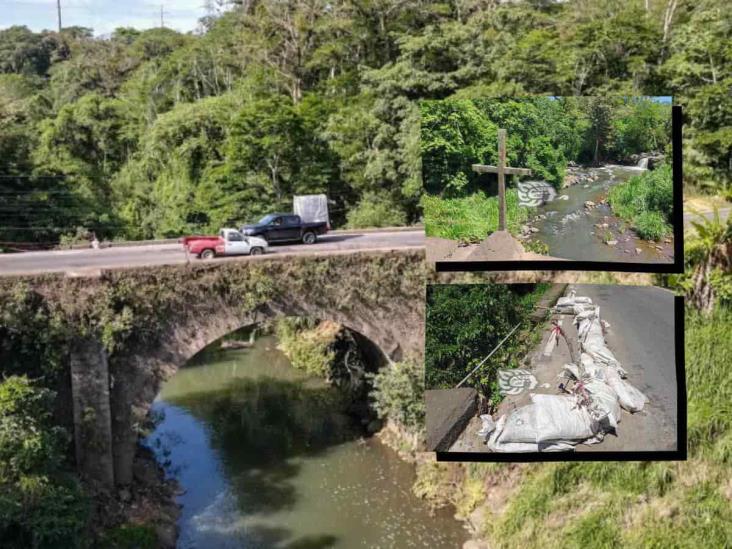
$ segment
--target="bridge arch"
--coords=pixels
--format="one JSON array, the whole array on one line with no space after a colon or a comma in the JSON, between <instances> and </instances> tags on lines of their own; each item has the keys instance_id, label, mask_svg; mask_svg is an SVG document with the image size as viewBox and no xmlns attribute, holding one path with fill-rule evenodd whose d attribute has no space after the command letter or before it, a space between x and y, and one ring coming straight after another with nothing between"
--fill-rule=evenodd
<instances>
[{"instance_id":1,"label":"bridge arch","mask_svg":"<svg viewBox=\"0 0 732 549\"><path fill-rule=\"evenodd\" d=\"M200 351L221 338L245 327L285 317L303 317L337 322L353 333L368 359L386 363L408 359L421 360L423 352L424 320L422 255L383 254L358 256L351 255L329 259L326 263L303 259L306 282L291 280L293 265L281 266L282 261L270 261L269 275L267 297L251 306L242 307L241 301L247 297L241 293L232 298L232 293L216 284L202 286L199 282L196 302L174 307L159 325L152 327L144 341L109 357L111 425L114 479L117 484L131 484L134 459L142 426L163 383ZM251 273L241 269L222 266L232 285L237 285ZM189 283L196 284L195 275ZM223 279L220 272L217 281Z\"/></svg>"}]
</instances>

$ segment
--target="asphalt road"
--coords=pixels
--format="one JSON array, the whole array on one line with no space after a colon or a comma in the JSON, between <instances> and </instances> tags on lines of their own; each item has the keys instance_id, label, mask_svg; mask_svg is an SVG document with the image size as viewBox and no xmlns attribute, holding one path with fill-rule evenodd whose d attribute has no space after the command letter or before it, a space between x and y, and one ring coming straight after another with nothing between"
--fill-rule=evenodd
<instances>
[{"instance_id":1,"label":"asphalt road","mask_svg":"<svg viewBox=\"0 0 732 549\"><path fill-rule=\"evenodd\" d=\"M60 272L74 272L95 269L108 269L160 265L183 264L189 261L202 261L194 257L188 258L181 244L177 243L113 247L95 250L91 249L56 251L28 252L15 254L0 255L0 276ZM270 246L267 256L296 255L320 255L334 252L399 249L424 247L424 233L421 228L413 230L391 230L356 233L333 233L320 237L317 243L312 245L294 244L276 244ZM209 261L215 262L251 260L248 256L217 258Z\"/></svg>"},{"instance_id":2,"label":"asphalt road","mask_svg":"<svg viewBox=\"0 0 732 549\"><path fill-rule=\"evenodd\" d=\"M706 218L711 220L714 216L714 211L704 211L696 213L685 211L683 215L684 225L686 227L691 227L691 222L694 221L698 222L700 215ZM723 222L727 220L732 212L732 207L725 208L720 208L718 211L720 219Z\"/></svg>"},{"instance_id":3,"label":"asphalt road","mask_svg":"<svg viewBox=\"0 0 732 549\"><path fill-rule=\"evenodd\" d=\"M611 324L606 335L607 345L628 373L627 381L646 394L649 401L641 412L633 414L624 411L618 430L618 437L606 436L603 443L592 446L579 445L578 451L676 450L677 391L675 369L674 325L674 298L671 292L657 287L589 285L570 285L568 291L575 287L578 295L590 297L595 305L600 305L600 317Z\"/></svg>"}]
</instances>

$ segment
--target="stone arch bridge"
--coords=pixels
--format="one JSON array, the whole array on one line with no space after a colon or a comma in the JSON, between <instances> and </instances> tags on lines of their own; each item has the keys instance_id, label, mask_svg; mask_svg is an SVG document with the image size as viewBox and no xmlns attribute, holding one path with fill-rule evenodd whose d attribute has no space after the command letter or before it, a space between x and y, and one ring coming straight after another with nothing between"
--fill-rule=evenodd
<instances>
[{"instance_id":1,"label":"stone arch bridge","mask_svg":"<svg viewBox=\"0 0 732 549\"><path fill-rule=\"evenodd\" d=\"M0 295L22 291L33 295L36 304L52 317L64 343L65 389L58 391L70 401L67 423L73 422L77 467L82 477L103 488L130 483L140 429L162 384L202 348L237 329L281 316L302 316L336 321L353 331L369 352L387 362L423 358L425 262L421 249L381 252L336 253L325 256L265 257L249 260L104 271L93 276L48 275L7 278L0 280Z\"/></svg>"}]
</instances>

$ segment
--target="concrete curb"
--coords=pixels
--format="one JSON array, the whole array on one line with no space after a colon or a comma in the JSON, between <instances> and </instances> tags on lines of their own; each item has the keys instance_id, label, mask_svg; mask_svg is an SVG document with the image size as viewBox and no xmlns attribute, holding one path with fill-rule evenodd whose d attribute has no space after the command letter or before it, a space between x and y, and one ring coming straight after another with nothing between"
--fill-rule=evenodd
<instances>
[{"instance_id":1,"label":"concrete curb","mask_svg":"<svg viewBox=\"0 0 732 549\"><path fill-rule=\"evenodd\" d=\"M477 391L472 388L463 387L454 389L432 390L425 391L426 420L426 443L428 451L447 451L463 431L470 420L477 413Z\"/></svg>"}]
</instances>

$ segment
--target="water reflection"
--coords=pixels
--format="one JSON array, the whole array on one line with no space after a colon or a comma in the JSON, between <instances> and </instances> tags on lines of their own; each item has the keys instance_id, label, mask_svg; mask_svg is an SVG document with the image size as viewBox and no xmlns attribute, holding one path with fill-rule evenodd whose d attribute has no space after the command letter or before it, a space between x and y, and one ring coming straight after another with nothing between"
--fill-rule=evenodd
<instances>
[{"instance_id":1,"label":"water reflection","mask_svg":"<svg viewBox=\"0 0 732 549\"><path fill-rule=\"evenodd\" d=\"M208 352L179 372L164 388L153 409L165 416L148 442L172 475L176 476L186 492L179 498L183 506L179 547L256 547L297 548L354 547L459 547L466 536L462 526L446 512L431 516L423 503L412 495L413 469L375 439L363 439L359 424L345 412L349 404L338 391L295 370L275 348L274 338L261 338L252 349Z\"/></svg>"}]
</instances>

